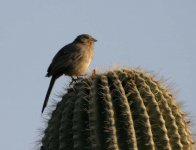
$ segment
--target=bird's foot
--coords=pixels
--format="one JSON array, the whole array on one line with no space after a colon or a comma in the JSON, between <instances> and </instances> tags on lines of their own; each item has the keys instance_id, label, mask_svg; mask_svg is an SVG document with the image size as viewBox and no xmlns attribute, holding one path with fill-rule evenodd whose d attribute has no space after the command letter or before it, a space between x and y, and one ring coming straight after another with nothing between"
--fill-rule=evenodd
<instances>
[{"instance_id":1,"label":"bird's foot","mask_svg":"<svg viewBox=\"0 0 196 150\"><path fill-rule=\"evenodd\" d=\"M70 85L77 82L77 78L74 78L73 76L71 77L72 79L70 83Z\"/></svg>"},{"instance_id":2,"label":"bird's foot","mask_svg":"<svg viewBox=\"0 0 196 150\"><path fill-rule=\"evenodd\" d=\"M71 77L72 79L69 85L73 85L71 84L76 83L79 81L83 79L83 77L79 77L78 75L75 79L72 75Z\"/></svg>"}]
</instances>

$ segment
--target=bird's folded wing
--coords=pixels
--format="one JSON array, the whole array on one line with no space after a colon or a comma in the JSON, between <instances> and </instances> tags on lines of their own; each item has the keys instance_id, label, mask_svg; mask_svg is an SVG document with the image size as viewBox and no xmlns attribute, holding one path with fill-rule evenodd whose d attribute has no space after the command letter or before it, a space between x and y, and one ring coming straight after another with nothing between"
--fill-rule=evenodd
<instances>
[{"instance_id":1,"label":"bird's folded wing","mask_svg":"<svg viewBox=\"0 0 196 150\"><path fill-rule=\"evenodd\" d=\"M74 64L78 62L82 56L81 49L75 45L68 45L64 47L54 56L53 60L49 68L50 68L49 71L50 69L50 74L53 75L57 73L61 73L63 72Z\"/></svg>"}]
</instances>

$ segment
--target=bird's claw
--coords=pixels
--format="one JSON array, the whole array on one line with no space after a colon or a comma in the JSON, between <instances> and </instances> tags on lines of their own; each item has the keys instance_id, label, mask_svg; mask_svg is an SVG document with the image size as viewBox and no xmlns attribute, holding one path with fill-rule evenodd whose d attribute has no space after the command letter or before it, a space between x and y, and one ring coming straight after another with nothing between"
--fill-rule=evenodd
<instances>
[{"instance_id":1,"label":"bird's claw","mask_svg":"<svg viewBox=\"0 0 196 150\"><path fill-rule=\"evenodd\" d=\"M72 77L71 76L72 79L69 85L73 85L71 84L76 83L84 78L80 77L77 76L76 78Z\"/></svg>"}]
</instances>

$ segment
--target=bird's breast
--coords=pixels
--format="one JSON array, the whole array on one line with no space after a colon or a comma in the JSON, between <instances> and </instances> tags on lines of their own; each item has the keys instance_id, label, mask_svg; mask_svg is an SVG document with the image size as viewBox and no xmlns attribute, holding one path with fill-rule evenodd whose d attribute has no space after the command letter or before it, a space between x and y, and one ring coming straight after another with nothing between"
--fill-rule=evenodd
<instances>
[{"instance_id":1,"label":"bird's breast","mask_svg":"<svg viewBox=\"0 0 196 150\"><path fill-rule=\"evenodd\" d=\"M83 54L81 58L81 59L76 62L75 66L73 66L73 68L72 75L75 76L79 76L85 73L89 66L91 62L93 55L93 48L89 48L91 49L87 49L82 52Z\"/></svg>"}]
</instances>

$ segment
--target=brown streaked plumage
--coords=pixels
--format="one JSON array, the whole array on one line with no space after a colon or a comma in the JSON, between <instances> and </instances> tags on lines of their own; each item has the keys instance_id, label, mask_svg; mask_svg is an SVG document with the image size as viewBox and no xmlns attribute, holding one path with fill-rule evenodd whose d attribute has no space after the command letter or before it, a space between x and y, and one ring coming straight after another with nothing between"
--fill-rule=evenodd
<instances>
[{"instance_id":1,"label":"brown streaked plumage","mask_svg":"<svg viewBox=\"0 0 196 150\"><path fill-rule=\"evenodd\" d=\"M47 71L46 77L48 77L52 76L47 93L45 99L42 109L42 114L47 104L48 100L54 84L56 79L60 77L60 76L64 74L64 75L71 76L73 80L73 76L79 76L83 74L87 69L90 64L91 60L93 56L94 42L98 41L91 36L87 34L83 34L81 35L80 35L71 43L63 47L54 57Z\"/></svg>"}]
</instances>

